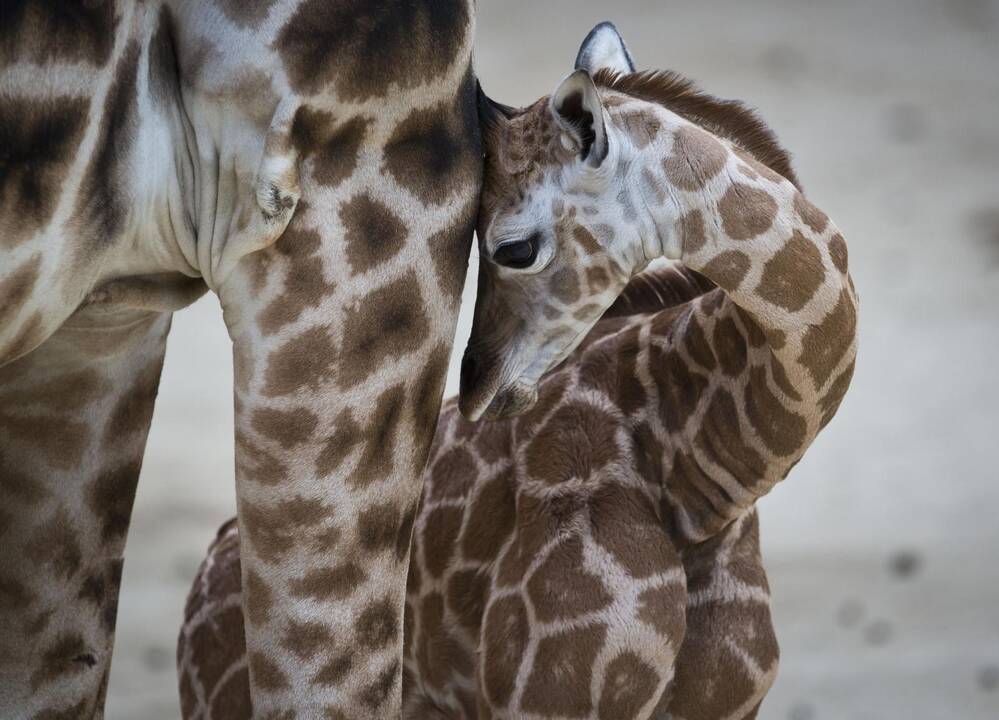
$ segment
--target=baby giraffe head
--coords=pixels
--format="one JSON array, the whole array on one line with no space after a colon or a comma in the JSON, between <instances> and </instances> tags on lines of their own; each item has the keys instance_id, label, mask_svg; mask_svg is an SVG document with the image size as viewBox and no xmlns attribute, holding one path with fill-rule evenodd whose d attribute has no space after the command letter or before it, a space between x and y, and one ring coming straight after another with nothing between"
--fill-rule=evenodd
<instances>
[{"instance_id":1,"label":"baby giraffe head","mask_svg":"<svg viewBox=\"0 0 999 720\"><path fill-rule=\"evenodd\" d=\"M506 417L526 411L534 404L540 377L567 357L621 293L631 277L659 257L680 258L686 234L710 235L717 201L709 196L739 171L778 175L795 183L788 158L761 120L741 103L719 100L700 92L688 81L672 73L636 73L630 55L614 26L603 22L584 39L573 71L550 95L524 109L513 109L493 102L480 92L479 111L486 157L478 224L480 270L473 327L461 369L460 408L469 419ZM696 215L697 227L690 231L688 219Z\"/></svg>"},{"instance_id":2,"label":"baby giraffe head","mask_svg":"<svg viewBox=\"0 0 999 720\"><path fill-rule=\"evenodd\" d=\"M621 186L622 146L591 76L600 69L626 74L634 71L630 55L614 26L603 22L586 37L577 57L576 68L551 95L524 109L515 109L497 104L480 92L479 111L486 153L485 172L478 222L480 269L473 328L461 367L461 408L466 417L494 419L526 411L535 403L539 378L568 355L619 294L638 265L648 262L636 250L636 228L626 219L634 210Z\"/></svg>"}]
</instances>

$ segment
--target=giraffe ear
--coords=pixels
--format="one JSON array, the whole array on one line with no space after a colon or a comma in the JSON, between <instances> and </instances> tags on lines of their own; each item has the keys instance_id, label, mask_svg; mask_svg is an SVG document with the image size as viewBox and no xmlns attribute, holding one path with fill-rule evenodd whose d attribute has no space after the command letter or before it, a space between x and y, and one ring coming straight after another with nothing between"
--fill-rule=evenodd
<instances>
[{"instance_id":1,"label":"giraffe ear","mask_svg":"<svg viewBox=\"0 0 999 720\"><path fill-rule=\"evenodd\" d=\"M582 69L594 74L599 70L605 69L622 74L634 73L636 69L631 55L615 26L609 22L603 22L594 27L582 42L575 63L575 69Z\"/></svg>"},{"instance_id":2,"label":"giraffe ear","mask_svg":"<svg viewBox=\"0 0 999 720\"><path fill-rule=\"evenodd\" d=\"M589 73L583 69L575 71L562 81L551 97L550 106L552 114L572 145L578 149L581 159L590 167L599 167L608 155L608 141L602 103L597 90Z\"/></svg>"}]
</instances>

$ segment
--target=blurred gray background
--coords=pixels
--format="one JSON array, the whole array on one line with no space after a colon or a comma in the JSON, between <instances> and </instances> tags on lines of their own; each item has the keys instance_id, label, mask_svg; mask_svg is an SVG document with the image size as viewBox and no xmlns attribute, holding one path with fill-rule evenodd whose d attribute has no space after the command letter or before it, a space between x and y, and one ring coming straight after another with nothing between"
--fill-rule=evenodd
<instances>
[{"instance_id":1,"label":"blurred gray background","mask_svg":"<svg viewBox=\"0 0 999 720\"><path fill-rule=\"evenodd\" d=\"M578 44L593 24L607 18L617 23L640 67L671 68L693 77L711 92L755 104L792 152L808 194L839 223L850 245L851 267L862 301L862 340L856 380L840 412L790 477L761 503L765 561L770 575L783 662L780 675L760 715L765 720L999 719L999 382L999 312L999 3L988 0L776 0L765 2L478 0L477 70L490 96L522 105L550 91L571 66ZM216 299L211 295L176 316L128 545L107 717L157 720L178 718L173 653L187 587L217 526L234 513L230 348ZM467 334L474 287L469 287L455 348L459 354Z\"/></svg>"}]
</instances>

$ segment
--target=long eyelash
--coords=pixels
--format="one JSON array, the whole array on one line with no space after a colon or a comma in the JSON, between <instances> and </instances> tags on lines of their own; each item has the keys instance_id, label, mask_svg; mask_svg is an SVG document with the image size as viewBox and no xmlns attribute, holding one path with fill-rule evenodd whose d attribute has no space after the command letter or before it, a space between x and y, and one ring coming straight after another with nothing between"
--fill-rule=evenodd
<instances>
[{"instance_id":1,"label":"long eyelash","mask_svg":"<svg viewBox=\"0 0 999 720\"><path fill-rule=\"evenodd\" d=\"M495 248L502 244L502 243L525 238L533 233L534 227L526 224L521 225L507 224L500 233L493 235L490 245Z\"/></svg>"}]
</instances>

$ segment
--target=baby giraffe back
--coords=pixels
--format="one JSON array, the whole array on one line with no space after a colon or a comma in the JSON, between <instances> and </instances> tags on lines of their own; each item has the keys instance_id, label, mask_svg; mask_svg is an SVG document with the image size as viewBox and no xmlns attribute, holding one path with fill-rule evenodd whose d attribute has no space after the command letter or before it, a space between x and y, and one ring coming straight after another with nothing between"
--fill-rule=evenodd
<instances>
[{"instance_id":1,"label":"baby giraffe back","mask_svg":"<svg viewBox=\"0 0 999 720\"><path fill-rule=\"evenodd\" d=\"M684 568L659 516L657 490L640 475L628 429L615 406L583 380L586 364L569 366L542 383L538 406L520 420L475 424L463 419L451 404L441 418L435 462L430 467L415 532L407 601L406 653L407 705L411 718L427 717L430 708L438 708L442 718L561 717L648 718L672 677L674 662L684 636L686 597Z\"/></svg>"}]
</instances>

